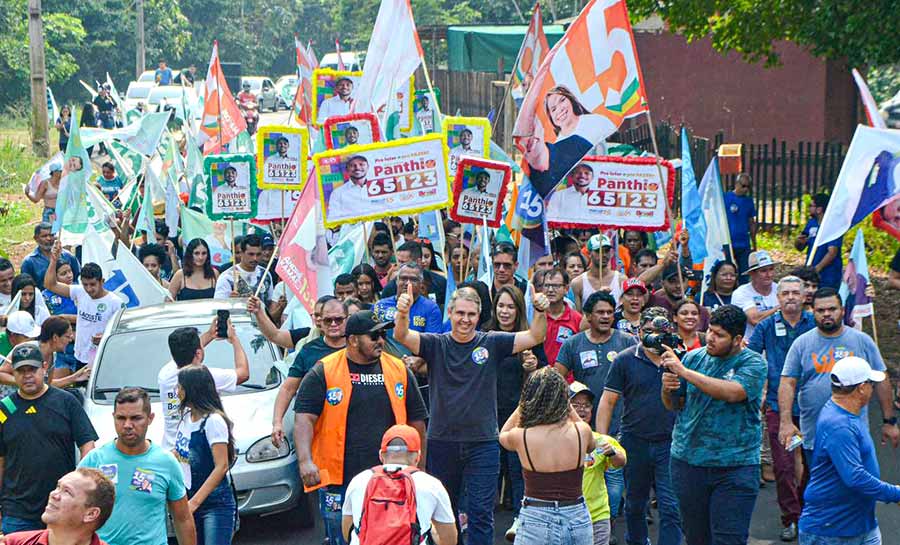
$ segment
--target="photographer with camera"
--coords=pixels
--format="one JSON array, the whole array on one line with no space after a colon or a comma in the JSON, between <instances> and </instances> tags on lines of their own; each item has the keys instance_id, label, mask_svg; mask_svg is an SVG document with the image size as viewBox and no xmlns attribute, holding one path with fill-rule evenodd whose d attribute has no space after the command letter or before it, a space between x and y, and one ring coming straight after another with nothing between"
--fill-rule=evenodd
<instances>
[{"instance_id":1,"label":"photographer with camera","mask_svg":"<svg viewBox=\"0 0 900 545\"><path fill-rule=\"evenodd\" d=\"M654 480L660 518L659 545L680 545L682 541L681 525L678 502L672 487L669 468L670 462L671 438L675 415L663 405L660 393L662 386L661 358L664 351L662 341L678 346L680 340L671 333L673 327L668 319L666 310L660 307L650 307L641 312L640 323L641 344L621 352L614 358L597 411L596 432L607 435L615 408L621 397L624 410L621 421L620 443L628 454L628 462L624 470L627 483L625 510L627 543L648 543L648 531L646 515L652 485Z\"/></svg>"},{"instance_id":2,"label":"photographer with camera","mask_svg":"<svg viewBox=\"0 0 900 545\"><path fill-rule=\"evenodd\" d=\"M668 409L678 411L672 436L671 467L673 485L680 504L687 545L714 543L747 543L750 523L759 487L761 428L761 406L767 371L766 363L759 354L742 346L747 317L737 306L723 305L711 314L706 348L689 352L682 361L670 347L666 347L661 362L666 371L663 375L662 402Z\"/></svg>"}]
</instances>

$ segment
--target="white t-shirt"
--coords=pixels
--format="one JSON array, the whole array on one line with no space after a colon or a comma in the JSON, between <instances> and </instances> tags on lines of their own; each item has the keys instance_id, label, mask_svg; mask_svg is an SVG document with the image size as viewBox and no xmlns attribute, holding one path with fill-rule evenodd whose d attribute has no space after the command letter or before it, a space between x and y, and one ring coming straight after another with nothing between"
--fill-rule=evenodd
<instances>
[{"instance_id":1,"label":"white t-shirt","mask_svg":"<svg viewBox=\"0 0 900 545\"><path fill-rule=\"evenodd\" d=\"M163 409L164 431L161 446L164 450L171 450L175 444L176 435L181 418L180 407L180 400L177 395L177 375L180 370L174 361L170 361L162 367L158 375L159 394ZM235 390L237 385L237 377L235 369L224 369L207 366L214 380L218 392L231 392Z\"/></svg>"},{"instance_id":2,"label":"white t-shirt","mask_svg":"<svg viewBox=\"0 0 900 545\"><path fill-rule=\"evenodd\" d=\"M191 435L199 430L203 420L192 421L190 410L186 410L183 417L178 423L173 450L176 458L181 466L186 487L189 491L192 485L189 444L191 439ZM214 444L228 443L229 437L227 425L222 416L216 413L212 413L207 418L205 430L207 441L211 449Z\"/></svg>"},{"instance_id":3,"label":"white t-shirt","mask_svg":"<svg viewBox=\"0 0 900 545\"><path fill-rule=\"evenodd\" d=\"M226 299L230 297L232 291L236 291L240 297L248 297L254 293L259 282L265 272L265 268L261 266L257 265L256 269L250 272L246 271L240 266L233 266L220 273L216 283L216 287L214 295L214 299ZM270 275L266 275L264 280L265 284L260 292L260 298L264 301L272 301L273 287ZM234 268L238 273L237 289L235 289Z\"/></svg>"},{"instance_id":4,"label":"white t-shirt","mask_svg":"<svg viewBox=\"0 0 900 545\"><path fill-rule=\"evenodd\" d=\"M125 306L125 302L117 295L111 292L98 299L94 299L79 285L69 285L70 296L77 308L76 330L74 352L76 359L83 363L92 364L96 355L97 346L92 343L92 337L96 334L102 334L108 321L114 316L116 312Z\"/></svg>"},{"instance_id":5,"label":"white t-shirt","mask_svg":"<svg viewBox=\"0 0 900 545\"><path fill-rule=\"evenodd\" d=\"M339 96L335 95L325 100L318 106L316 124L323 125L326 119L333 116L347 115L347 114L351 113L352 98L346 101Z\"/></svg>"},{"instance_id":6,"label":"white t-shirt","mask_svg":"<svg viewBox=\"0 0 900 545\"><path fill-rule=\"evenodd\" d=\"M760 313L778 307L778 303L776 286L773 284L769 295L762 295L753 288L752 283L748 283L738 287L732 294L731 304L740 308L745 312L751 309L757 309ZM755 328L748 320L746 327L744 339L749 340Z\"/></svg>"},{"instance_id":7,"label":"white t-shirt","mask_svg":"<svg viewBox=\"0 0 900 545\"><path fill-rule=\"evenodd\" d=\"M438 479L422 471L416 471L412 476L416 494L417 519L420 525L420 535L425 535L431 528L432 521L451 524L455 522L448 494ZM373 474L372 470L368 469L358 474L351 480L346 491L342 512L343 515L352 515L354 528L359 528L364 502L366 489ZM359 545L357 531L352 531L350 545ZM385 465L386 468L393 469L401 467L396 465Z\"/></svg>"}]
</instances>

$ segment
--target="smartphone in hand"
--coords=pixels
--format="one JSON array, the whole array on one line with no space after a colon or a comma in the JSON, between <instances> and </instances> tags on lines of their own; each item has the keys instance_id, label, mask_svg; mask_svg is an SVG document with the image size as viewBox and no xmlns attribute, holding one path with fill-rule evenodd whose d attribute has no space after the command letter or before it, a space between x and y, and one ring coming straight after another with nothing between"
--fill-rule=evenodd
<instances>
[{"instance_id":1,"label":"smartphone in hand","mask_svg":"<svg viewBox=\"0 0 900 545\"><path fill-rule=\"evenodd\" d=\"M223 339L228 338L228 321L230 317L230 312L227 310L217 310L217 329L216 333L217 337Z\"/></svg>"}]
</instances>

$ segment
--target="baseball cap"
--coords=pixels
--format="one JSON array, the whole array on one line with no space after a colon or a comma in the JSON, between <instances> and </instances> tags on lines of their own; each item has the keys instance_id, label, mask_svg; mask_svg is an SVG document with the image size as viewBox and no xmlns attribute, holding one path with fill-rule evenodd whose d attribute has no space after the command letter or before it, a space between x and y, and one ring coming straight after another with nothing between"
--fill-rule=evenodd
<instances>
[{"instance_id":1,"label":"baseball cap","mask_svg":"<svg viewBox=\"0 0 900 545\"><path fill-rule=\"evenodd\" d=\"M840 387L856 386L868 381L881 382L887 378L885 372L873 370L867 361L857 356L850 356L837 361L834 366L831 373L831 381L832 385Z\"/></svg>"},{"instance_id":2,"label":"baseball cap","mask_svg":"<svg viewBox=\"0 0 900 545\"><path fill-rule=\"evenodd\" d=\"M601 247L612 247L610 240L607 236L599 234L595 234L589 238L587 245L589 251L597 251L601 249Z\"/></svg>"},{"instance_id":3,"label":"baseball cap","mask_svg":"<svg viewBox=\"0 0 900 545\"><path fill-rule=\"evenodd\" d=\"M347 76L339 76L335 81L335 83L337 83L343 80L349 81L351 84L354 83L352 78L351 78Z\"/></svg>"},{"instance_id":4,"label":"baseball cap","mask_svg":"<svg viewBox=\"0 0 900 545\"><path fill-rule=\"evenodd\" d=\"M41 329L35 322L34 318L26 311L17 311L9 314L7 318L7 331L34 339L40 335Z\"/></svg>"},{"instance_id":5,"label":"baseball cap","mask_svg":"<svg viewBox=\"0 0 900 545\"><path fill-rule=\"evenodd\" d=\"M345 336L356 335L362 335L370 333L380 332L394 327L394 322L382 322L377 320L373 311L369 310L362 310L351 315L346 322L345 331Z\"/></svg>"},{"instance_id":6,"label":"baseball cap","mask_svg":"<svg viewBox=\"0 0 900 545\"><path fill-rule=\"evenodd\" d=\"M274 247L275 243L274 239L272 235L268 233L267 233L263 235L262 240L262 246L263 248Z\"/></svg>"},{"instance_id":7,"label":"baseball cap","mask_svg":"<svg viewBox=\"0 0 900 545\"><path fill-rule=\"evenodd\" d=\"M18 369L25 366L38 367L42 367L44 362L43 356L37 344L32 342L26 342L18 345L13 349L10 355L13 369Z\"/></svg>"},{"instance_id":8,"label":"baseball cap","mask_svg":"<svg viewBox=\"0 0 900 545\"><path fill-rule=\"evenodd\" d=\"M390 442L396 439L401 439L405 443L407 451L414 452L421 452L421 440L418 432L412 426L397 424L389 428L384 434L382 438L380 450L385 453Z\"/></svg>"},{"instance_id":9,"label":"baseball cap","mask_svg":"<svg viewBox=\"0 0 900 545\"><path fill-rule=\"evenodd\" d=\"M678 265L673 263L666 266L663 271L662 276L662 280L667 280L673 276L677 276L679 272Z\"/></svg>"},{"instance_id":10,"label":"baseball cap","mask_svg":"<svg viewBox=\"0 0 900 545\"><path fill-rule=\"evenodd\" d=\"M748 268L746 272L750 272L762 268L775 265L780 263L775 261L767 251L763 250L750 253L748 260Z\"/></svg>"},{"instance_id":11,"label":"baseball cap","mask_svg":"<svg viewBox=\"0 0 900 545\"><path fill-rule=\"evenodd\" d=\"M589 388L589 387L582 383L577 381L573 381L569 386L569 399L573 398L580 393L584 393L589 395L592 400L595 399L595 395Z\"/></svg>"},{"instance_id":12,"label":"baseball cap","mask_svg":"<svg viewBox=\"0 0 900 545\"><path fill-rule=\"evenodd\" d=\"M649 292L645 283L638 278L628 278L623 284L623 288L622 293L625 293L632 289L636 288L640 290L645 293Z\"/></svg>"}]
</instances>

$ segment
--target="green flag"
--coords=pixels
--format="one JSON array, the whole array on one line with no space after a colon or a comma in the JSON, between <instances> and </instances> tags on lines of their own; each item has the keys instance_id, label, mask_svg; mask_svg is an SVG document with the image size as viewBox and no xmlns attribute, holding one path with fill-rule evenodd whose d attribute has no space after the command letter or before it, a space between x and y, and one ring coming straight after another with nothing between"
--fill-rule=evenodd
<instances>
[{"instance_id":1,"label":"green flag","mask_svg":"<svg viewBox=\"0 0 900 545\"><path fill-rule=\"evenodd\" d=\"M65 154L64 168L57 200L57 217L53 227L53 233L65 232L69 234L65 242L76 244L80 242L87 228L88 222L88 206L86 194L87 188L92 172L92 165L88 154L83 144L79 127L79 119L77 115L72 120L70 136Z\"/></svg>"}]
</instances>

